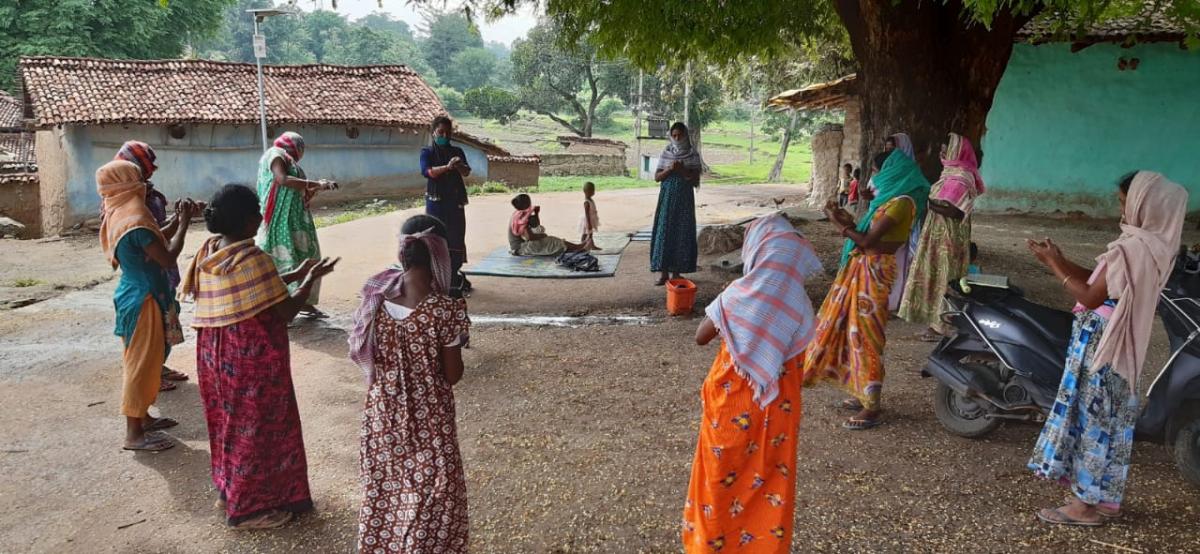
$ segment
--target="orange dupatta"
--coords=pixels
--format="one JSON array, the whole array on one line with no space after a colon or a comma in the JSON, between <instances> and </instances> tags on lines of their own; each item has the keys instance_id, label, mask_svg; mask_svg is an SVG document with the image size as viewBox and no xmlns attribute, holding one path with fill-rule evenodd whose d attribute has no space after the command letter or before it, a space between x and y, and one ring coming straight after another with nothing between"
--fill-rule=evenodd
<instances>
[{"instance_id":1,"label":"orange dupatta","mask_svg":"<svg viewBox=\"0 0 1200 554\"><path fill-rule=\"evenodd\" d=\"M137 164L122 160L114 160L100 167L96 174L97 190L102 202L102 221L99 232L101 247L115 270L119 265L116 256L116 249L121 239L129 232L139 228L144 228L152 232L165 244L166 242L156 221L145 204L145 199L147 188Z\"/></svg>"}]
</instances>

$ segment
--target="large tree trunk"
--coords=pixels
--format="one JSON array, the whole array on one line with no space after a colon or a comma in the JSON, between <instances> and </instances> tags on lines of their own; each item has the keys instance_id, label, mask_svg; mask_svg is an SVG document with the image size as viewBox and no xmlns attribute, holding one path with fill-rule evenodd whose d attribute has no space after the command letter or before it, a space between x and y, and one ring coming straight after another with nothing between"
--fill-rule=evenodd
<instances>
[{"instance_id":1,"label":"large tree trunk","mask_svg":"<svg viewBox=\"0 0 1200 554\"><path fill-rule=\"evenodd\" d=\"M835 8L848 30L853 50L860 67L856 86L863 105L863 146L860 162L862 167L871 167L867 160L883 148L883 138L898 132L907 132L914 142L917 160L926 175L932 179L940 173L939 150L949 131L968 137L979 148L996 88L1009 60L1016 33L1033 15L1016 16L1002 8L997 13L990 30L977 23L971 23L959 0L945 2L876 0L835 0Z\"/></svg>"}]
</instances>

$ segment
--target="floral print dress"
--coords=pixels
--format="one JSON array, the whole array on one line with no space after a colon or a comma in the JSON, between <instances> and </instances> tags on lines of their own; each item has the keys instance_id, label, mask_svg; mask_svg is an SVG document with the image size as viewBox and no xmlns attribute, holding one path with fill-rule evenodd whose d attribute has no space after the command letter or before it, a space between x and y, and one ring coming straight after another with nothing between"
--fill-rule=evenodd
<instances>
[{"instance_id":1,"label":"floral print dress","mask_svg":"<svg viewBox=\"0 0 1200 554\"><path fill-rule=\"evenodd\" d=\"M275 185L271 166L276 159L283 159L289 176L303 179L306 175L296 162L291 161L283 149L274 147L265 152L260 163L257 191L262 206L264 221L255 239L256 245L271 256L280 273L286 273L308 259L320 260L321 256L315 224L303 193L292 188ZM319 302L319 281L313 285L307 304L314 305ZM289 285L289 289L294 291L299 282Z\"/></svg>"},{"instance_id":2,"label":"floral print dress","mask_svg":"<svg viewBox=\"0 0 1200 554\"><path fill-rule=\"evenodd\" d=\"M453 389L443 374L441 348L464 344L470 323L462 303L443 295L431 295L401 319L391 314L384 304L374 322L376 378L369 388L360 435L360 482L364 490L359 515L358 552L365 553L466 553L468 545L468 516L465 477L457 437Z\"/></svg>"}]
</instances>

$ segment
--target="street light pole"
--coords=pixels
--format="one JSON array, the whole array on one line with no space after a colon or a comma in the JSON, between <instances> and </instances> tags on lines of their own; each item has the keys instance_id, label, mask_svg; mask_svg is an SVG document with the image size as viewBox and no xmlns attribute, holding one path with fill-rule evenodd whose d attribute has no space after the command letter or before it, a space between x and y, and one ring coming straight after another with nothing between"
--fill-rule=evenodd
<instances>
[{"instance_id":1,"label":"street light pole","mask_svg":"<svg viewBox=\"0 0 1200 554\"><path fill-rule=\"evenodd\" d=\"M261 16L254 17L254 48L257 70L257 80L262 144L264 152L268 147L268 138L264 86L264 79L262 65L262 58L265 57L265 37L259 33L259 24L262 20Z\"/></svg>"},{"instance_id":2,"label":"street light pole","mask_svg":"<svg viewBox=\"0 0 1200 554\"><path fill-rule=\"evenodd\" d=\"M298 12L290 5L279 8L264 8L246 10L254 19L253 49L256 63L261 133L263 150L268 149L268 141L264 81L262 62L266 55L266 45L265 36L260 33L260 25L265 18L280 15L294 15Z\"/></svg>"}]
</instances>

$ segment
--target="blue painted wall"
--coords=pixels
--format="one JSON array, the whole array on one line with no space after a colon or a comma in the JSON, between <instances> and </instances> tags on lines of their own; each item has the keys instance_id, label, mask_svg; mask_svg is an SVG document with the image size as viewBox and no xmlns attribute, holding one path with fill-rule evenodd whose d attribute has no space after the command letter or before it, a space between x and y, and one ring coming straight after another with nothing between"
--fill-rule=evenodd
<instances>
[{"instance_id":1,"label":"blue painted wall","mask_svg":"<svg viewBox=\"0 0 1200 554\"><path fill-rule=\"evenodd\" d=\"M95 190L94 174L97 168L110 160L124 140L137 139L151 144L156 150L159 169L151 179L170 200L186 196L206 200L221 186L228 183L239 183L254 186L257 180L258 162L262 152L259 142L260 130L255 126L191 125L182 139L172 139L164 126L103 126L66 128L61 139L67 165L66 213L71 222L97 217L100 200ZM430 141L428 133L386 128L360 127L358 138L348 138L345 126L288 127L304 136L307 149L301 163L309 178L337 180L343 187L340 191L320 195L326 201L360 198L397 196L419 193L426 182L419 172L419 150ZM487 174L487 155L475 147L455 143L465 151L475 179L484 180Z\"/></svg>"},{"instance_id":2,"label":"blue painted wall","mask_svg":"<svg viewBox=\"0 0 1200 554\"><path fill-rule=\"evenodd\" d=\"M1016 44L987 120L982 172L990 190L980 201L981 209L1076 210L1094 214L1115 214L1118 208L1114 197L1117 178L1131 170L1144 169L1159 171L1190 190L1190 209L1200 208L1200 52L1185 51L1172 43L1150 43L1127 48L1099 43L1072 55L1066 43L1039 45ZM1137 70L1118 70L1118 59L1140 58Z\"/></svg>"}]
</instances>

